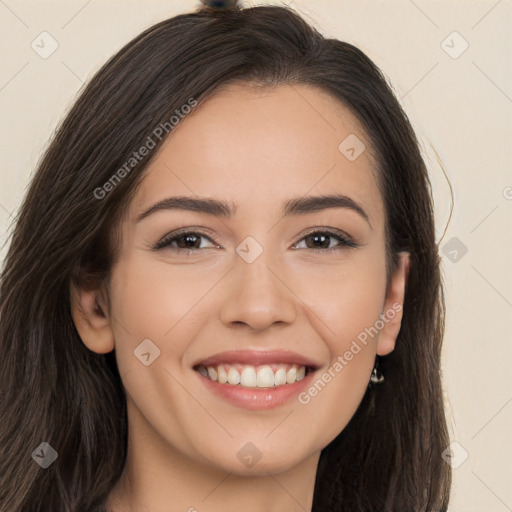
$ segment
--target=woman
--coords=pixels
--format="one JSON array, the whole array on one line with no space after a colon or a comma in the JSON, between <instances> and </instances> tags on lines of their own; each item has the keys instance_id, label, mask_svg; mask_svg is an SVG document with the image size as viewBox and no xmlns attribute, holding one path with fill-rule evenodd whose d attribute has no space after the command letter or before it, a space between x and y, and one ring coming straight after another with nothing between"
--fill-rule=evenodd
<instances>
[{"instance_id":1,"label":"woman","mask_svg":"<svg viewBox=\"0 0 512 512\"><path fill-rule=\"evenodd\" d=\"M110 59L89 83L58 130L35 175L19 213L2 275L0 304L3 365L1 406L0 510L10 512L124 510L377 511L447 511L451 473L441 454L449 443L441 393L440 360L444 308L428 175L413 130L380 71L360 50L344 42L324 38L291 10L283 7L234 8L215 1L197 12L168 19L146 30Z\"/></svg>"}]
</instances>

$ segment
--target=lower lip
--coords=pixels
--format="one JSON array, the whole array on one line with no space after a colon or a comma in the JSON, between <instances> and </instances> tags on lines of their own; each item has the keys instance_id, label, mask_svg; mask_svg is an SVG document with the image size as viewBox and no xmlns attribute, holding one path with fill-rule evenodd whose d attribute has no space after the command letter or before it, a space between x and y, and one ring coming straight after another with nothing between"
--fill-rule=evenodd
<instances>
[{"instance_id":1,"label":"lower lip","mask_svg":"<svg viewBox=\"0 0 512 512\"><path fill-rule=\"evenodd\" d=\"M197 374L203 383L217 396L237 406L252 410L265 410L281 406L298 394L309 385L315 372L311 372L300 381L293 383L270 388L250 388L237 385L222 384L208 378L196 371Z\"/></svg>"}]
</instances>

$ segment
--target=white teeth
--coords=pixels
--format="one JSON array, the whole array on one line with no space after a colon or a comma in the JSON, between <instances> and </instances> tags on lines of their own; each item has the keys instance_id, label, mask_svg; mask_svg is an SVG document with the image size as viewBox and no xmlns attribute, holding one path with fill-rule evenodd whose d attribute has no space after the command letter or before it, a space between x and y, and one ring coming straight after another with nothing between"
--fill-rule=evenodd
<instances>
[{"instance_id":1,"label":"white teeth","mask_svg":"<svg viewBox=\"0 0 512 512\"><path fill-rule=\"evenodd\" d=\"M217 371L212 367L208 367L207 369L209 378L212 380L216 381L217 379Z\"/></svg>"},{"instance_id":2,"label":"white teeth","mask_svg":"<svg viewBox=\"0 0 512 512\"><path fill-rule=\"evenodd\" d=\"M198 369L200 373L211 380L222 384L239 385L250 388L268 388L290 384L303 380L306 375L306 367L302 366L283 364L264 365L256 367L250 365L232 364L222 364L215 366L200 366Z\"/></svg>"},{"instance_id":3,"label":"white teeth","mask_svg":"<svg viewBox=\"0 0 512 512\"><path fill-rule=\"evenodd\" d=\"M284 368L279 368L276 372L274 378L274 384L277 386L286 384L286 369Z\"/></svg>"},{"instance_id":4,"label":"white teeth","mask_svg":"<svg viewBox=\"0 0 512 512\"><path fill-rule=\"evenodd\" d=\"M225 370L223 365L219 365L218 368L218 381L219 383L224 384L228 382L228 375L226 371Z\"/></svg>"},{"instance_id":5,"label":"white teeth","mask_svg":"<svg viewBox=\"0 0 512 512\"><path fill-rule=\"evenodd\" d=\"M242 386L249 387L256 387L257 383L257 378L256 373L254 367L245 367L242 372L240 378L240 383Z\"/></svg>"},{"instance_id":6,"label":"white teeth","mask_svg":"<svg viewBox=\"0 0 512 512\"><path fill-rule=\"evenodd\" d=\"M286 375L286 379L287 383L292 383L296 381L297 369L295 365L288 370L288 371Z\"/></svg>"},{"instance_id":7,"label":"white teeth","mask_svg":"<svg viewBox=\"0 0 512 512\"><path fill-rule=\"evenodd\" d=\"M260 368L257 373L257 387L263 388L272 387L274 386L274 373L269 365L267 365Z\"/></svg>"},{"instance_id":8,"label":"white teeth","mask_svg":"<svg viewBox=\"0 0 512 512\"><path fill-rule=\"evenodd\" d=\"M234 368L230 366L228 373L228 383L232 385L238 385L240 382L240 375L238 371Z\"/></svg>"}]
</instances>

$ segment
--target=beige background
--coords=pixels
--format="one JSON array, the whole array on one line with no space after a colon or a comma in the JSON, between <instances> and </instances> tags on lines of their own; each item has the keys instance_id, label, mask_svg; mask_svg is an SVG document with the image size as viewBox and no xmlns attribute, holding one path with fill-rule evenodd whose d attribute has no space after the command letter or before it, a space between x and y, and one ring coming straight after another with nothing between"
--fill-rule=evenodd
<instances>
[{"instance_id":1,"label":"beige background","mask_svg":"<svg viewBox=\"0 0 512 512\"><path fill-rule=\"evenodd\" d=\"M443 257L448 313L443 365L445 389L452 439L458 443L453 452L454 480L450 512L512 512L511 418L512 414L511 351L512 276L511 265L512 175L511 171L512 53L511 43L512 1L399 0L391 1L295 0L286 2L304 14L323 33L358 45L380 66L391 81L424 146L434 185L439 244ZM79 90L103 62L139 32L162 19L196 8L194 0L141 1L73 0L48 2L40 1L0 0L1 59L0 92L2 163L0 170L0 243L5 242L5 235L46 142ZM57 50L44 60L30 46L45 30L58 42ZM449 214L449 188L432 147L441 158L454 191L454 214L442 238ZM271 2L244 2L243 6Z\"/></svg>"}]
</instances>

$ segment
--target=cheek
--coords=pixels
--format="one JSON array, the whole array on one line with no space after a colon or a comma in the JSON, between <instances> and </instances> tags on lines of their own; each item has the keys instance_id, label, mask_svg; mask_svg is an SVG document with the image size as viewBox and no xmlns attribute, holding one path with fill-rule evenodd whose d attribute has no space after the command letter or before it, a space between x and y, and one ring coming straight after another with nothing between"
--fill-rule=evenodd
<instances>
[{"instance_id":1,"label":"cheek","mask_svg":"<svg viewBox=\"0 0 512 512\"><path fill-rule=\"evenodd\" d=\"M327 279L325 268L312 272L313 267L309 267L308 281L302 279L301 297L307 297L307 305L315 314L310 317L316 324L330 352L330 364L319 371L309 388L299 396L299 402L307 413L312 431L323 429L327 437L334 437L346 426L358 407L367 389L368 382L374 363L378 333L378 322L385 299L386 279L383 243L379 250L362 252L346 263L332 268ZM313 320L315 316L322 320Z\"/></svg>"},{"instance_id":2,"label":"cheek","mask_svg":"<svg viewBox=\"0 0 512 512\"><path fill-rule=\"evenodd\" d=\"M117 265L112 274L110 287L111 291L111 305L112 327L114 332L117 363L121 376L129 371L140 366L140 362L136 358L137 351L139 346L150 350L141 351L141 355L150 352L150 359L161 357L163 335L173 326L173 313L179 305L178 295L163 296L165 288L159 287L151 275L151 267L145 268L135 265L133 259L127 259ZM150 339L151 343L144 341Z\"/></svg>"},{"instance_id":3,"label":"cheek","mask_svg":"<svg viewBox=\"0 0 512 512\"><path fill-rule=\"evenodd\" d=\"M111 284L112 323L115 337L116 359L127 397L131 424L134 429L145 429L146 421L167 437L187 449L186 434L193 426L184 422L188 415L203 418L205 413L200 407L195 408L194 403L183 389L183 356L194 339L195 333L202 328L197 322L207 318L200 299L213 284L212 276L201 275L193 284L190 278L194 273L193 266L189 266L187 271L148 258L143 254L135 254L119 262L112 273ZM215 425L209 425L216 434Z\"/></svg>"},{"instance_id":4,"label":"cheek","mask_svg":"<svg viewBox=\"0 0 512 512\"><path fill-rule=\"evenodd\" d=\"M111 281L111 296L113 327L116 343L116 355L120 371L127 371L134 367L138 368L140 362L134 357L134 353L143 340L150 339L160 351L159 365L163 363L167 367L180 365L183 354L205 322L211 319L204 307L210 302L202 300L218 279L218 275L203 265L172 265L148 256L146 252L136 252L122 260L113 270Z\"/></svg>"},{"instance_id":5,"label":"cheek","mask_svg":"<svg viewBox=\"0 0 512 512\"><path fill-rule=\"evenodd\" d=\"M293 271L295 283L294 290L315 314L321 322L316 322L321 328L322 335L329 345L333 357L345 352L353 339L377 322L385 301L386 284L385 251L383 241L363 249L357 249L340 256L337 263L333 257L328 265L321 265L303 261Z\"/></svg>"},{"instance_id":6,"label":"cheek","mask_svg":"<svg viewBox=\"0 0 512 512\"><path fill-rule=\"evenodd\" d=\"M174 325L186 316L200 297L205 284L205 275L201 274L194 277L198 272L198 268L190 270L141 257L135 256L117 266L112 276L111 288L114 319L125 323L126 327L133 335L148 337L152 335L159 339L163 337L173 329Z\"/></svg>"}]
</instances>

